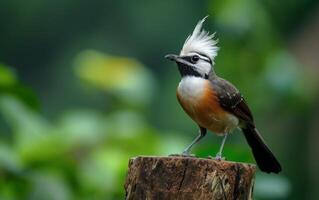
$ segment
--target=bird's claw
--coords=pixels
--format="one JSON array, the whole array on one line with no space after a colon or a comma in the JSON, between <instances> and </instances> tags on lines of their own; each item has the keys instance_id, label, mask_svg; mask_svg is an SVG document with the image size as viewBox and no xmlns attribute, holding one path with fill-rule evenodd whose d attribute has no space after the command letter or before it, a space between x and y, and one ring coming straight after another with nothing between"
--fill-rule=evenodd
<instances>
[{"instance_id":1,"label":"bird's claw","mask_svg":"<svg viewBox=\"0 0 319 200\"><path fill-rule=\"evenodd\" d=\"M222 157L221 153L217 153L215 157L215 160L220 161L225 160L225 157Z\"/></svg>"},{"instance_id":2,"label":"bird's claw","mask_svg":"<svg viewBox=\"0 0 319 200\"><path fill-rule=\"evenodd\" d=\"M219 161L225 160L225 157L222 157L219 153L218 155L217 153L215 157L209 155L208 157L209 159L213 159Z\"/></svg>"}]
</instances>

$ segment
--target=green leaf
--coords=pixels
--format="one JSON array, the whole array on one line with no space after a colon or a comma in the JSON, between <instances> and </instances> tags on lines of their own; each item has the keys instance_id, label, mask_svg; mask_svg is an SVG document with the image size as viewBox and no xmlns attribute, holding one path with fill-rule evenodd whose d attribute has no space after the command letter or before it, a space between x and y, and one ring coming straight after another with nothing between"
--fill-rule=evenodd
<instances>
[{"instance_id":1,"label":"green leaf","mask_svg":"<svg viewBox=\"0 0 319 200\"><path fill-rule=\"evenodd\" d=\"M0 168L1 168L14 173L20 173L23 168L23 166L19 156L16 153L13 148L12 149L9 145L2 143L0 145Z\"/></svg>"},{"instance_id":2,"label":"green leaf","mask_svg":"<svg viewBox=\"0 0 319 200\"><path fill-rule=\"evenodd\" d=\"M25 104L15 97L11 96L0 96L0 111L3 115L4 118L11 129L14 135L14 142L16 150L23 160L29 160L35 157L40 157L44 154L51 153L61 149L58 143L56 136L52 134L49 135L52 127L47 120L37 113L29 108ZM51 151L48 150L51 149Z\"/></svg>"},{"instance_id":3,"label":"green leaf","mask_svg":"<svg viewBox=\"0 0 319 200\"><path fill-rule=\"evenodd\" d=\"M14 72L8 67L5 65L0 63L0 87L7 87L15 85L17 82L16 76Z\"/></svg>"},{"instance_id":4,"label":"green leaf","mask_svg":"<svg viewBox=\"0 0 319 200\"><path fill-rule=\"evenodd\" d=\"M31 190L28 196L28 199L39 200L45 199L48 200L70 200L72 196L71 190L69 185L66 181L62 175L56 172L49 171L45 171L37 170L39 171L32 173L29 177L30 181L31 179L32 185Z\"/></svg>"},{"instance_id":5,"label":"green leaf","mask_svg":"<svg viewBox=\"0 0 319 200\"><path fill-rule=\"evenodd\" d=\"M144 65L135 59L131 58L107 55L97 51L91 50L87 50L82 52L76 57L74 66L75 73L80 79L94 87L107 91L120 98L125 102L136 104L144 104L149 102L152 95L154 84L151 74L144 66Z\"/></svg>"},{"instance_id":6,"label":"green leaf","mask_svg":"<svg viewBox=\"0 0 319 200\"><path fill-rule=\"evenodd\" d=\"M95 111L89 110L77 110L64 113L58 123L56 132L59 136L64 141L65 145L70 147L78 145L93 145L100 142L105 137L106 137L108 132L106 130L108 123L101 114Z\"/></svg>"}]
</instances>

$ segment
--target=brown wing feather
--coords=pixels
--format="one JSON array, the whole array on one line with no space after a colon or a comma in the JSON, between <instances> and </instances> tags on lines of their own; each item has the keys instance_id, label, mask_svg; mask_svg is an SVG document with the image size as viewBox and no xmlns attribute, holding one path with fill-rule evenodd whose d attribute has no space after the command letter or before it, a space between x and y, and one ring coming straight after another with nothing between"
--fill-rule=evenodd
<instances>
[{"instance_id":1,"label":"brown wing feather","mask_svg":"<svg viewBox=\"0 0 319 200\"><path fill-rule=\"evenodd\" d=\"M241 127L247 141L252 150L255 159L260 169L265 172L270 173L270 172L279 173L282 169L280 164L274 155L264 141L260 135L255 127L252 114L249 108L244 99L240 93L232 84L225 80L217 77L213 77L215 78L210 79L215 90L217 94L218 100L222 108L239 118L243 123L244 127Z\"/></svg>"},{"instance_id":2,"label":"brown wing feather","mask_svg":"<svg viewBox=\"0 0 319 200\"><path fill-rule=\"evenodd\" d=\"M232 84L225 80L221 78L217 78L212 80L213 85L215 90L217 94L218 100L222 108L239 118L241 120L245 122L253 125L254 123L252 114L245 100L238 90Z\"/></svg>"}]
</instances>

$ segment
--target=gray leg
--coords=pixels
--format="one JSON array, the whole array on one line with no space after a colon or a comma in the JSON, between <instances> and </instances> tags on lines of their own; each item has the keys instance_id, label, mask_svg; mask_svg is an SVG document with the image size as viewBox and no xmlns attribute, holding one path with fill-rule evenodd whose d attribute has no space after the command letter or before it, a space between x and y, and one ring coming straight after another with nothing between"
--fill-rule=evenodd
<instances>
[{"instance_id":1,"label":"gray leg","mask_svg":"<svg viewBox=\"0 0 319 200\"><path fill-rule=\"evenodd\" d=\"M188 147L187 145L187 148L183 151L182 155L189 155L190 153L191 148L205 136L207 132L206 128L204 128L200 127L199 134L192 142Z\"/></svg>"},{"instance_id":2,"label":"gray leg","mask_svg":"<svg viewBox=\"0 0 319 200\"><path fill-rule=\"evenodd\" d=\"M228 133L226 133L222 141L222 143L218 152L216 155L215 159L217 160L221 160L222 158L222 153L226 139L227 139Z\"/></svg>"}]
</instances>

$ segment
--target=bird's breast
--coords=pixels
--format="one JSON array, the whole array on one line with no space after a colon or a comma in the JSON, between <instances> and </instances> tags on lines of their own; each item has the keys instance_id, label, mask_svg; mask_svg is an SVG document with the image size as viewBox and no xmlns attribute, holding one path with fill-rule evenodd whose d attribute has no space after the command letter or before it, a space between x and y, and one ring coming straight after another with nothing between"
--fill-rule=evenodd
<instances>
[{"instance_id":1,"label":"bird's breast","mask_svg":"<svg viewBox=\"0 0 319 200\"><path fill-rule=\"evenodd\" d=\"M179 84L177 90L177 97L181 105L187 114L198 124L202 127L206 128L218 134L222 134L228 132L237 127L238 123L238 119L231 114L225 111L221 108L213 86L209 80L198 77L184 77Z\"/></svg>"},{"instance_id":2,"label":"bird's breast","mask_svg":"<svg viewBox=\"0 0 319 200\"><path fill-rule=\"evenodd\" d=\"M191 76L186 76L188 77L184 77L179 84L177 90L177 92L180 98L190 103L195 104L199 102L205 95L207 84L208 81L205 79L197 77Z\"/></svg>"}]
</instances>

